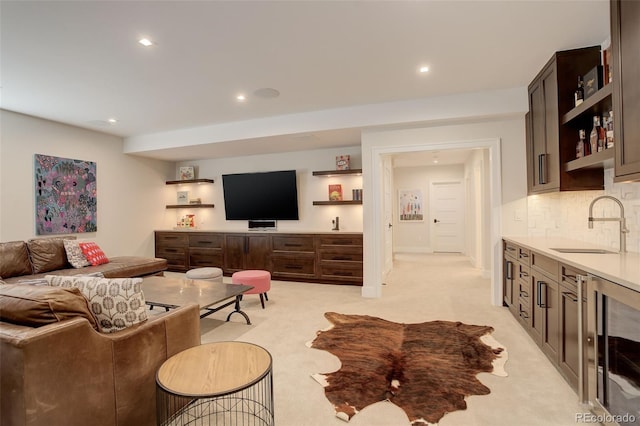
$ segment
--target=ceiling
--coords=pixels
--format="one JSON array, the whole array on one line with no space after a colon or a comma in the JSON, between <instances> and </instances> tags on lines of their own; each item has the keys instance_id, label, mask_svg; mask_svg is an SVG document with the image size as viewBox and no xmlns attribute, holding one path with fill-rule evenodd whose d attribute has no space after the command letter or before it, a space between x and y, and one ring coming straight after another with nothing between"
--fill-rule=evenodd
<instances>
[{"instance_id":1,"label":"ceiling","mask_svg":"<svg viewBox=\"0 0 640 426\"><path fill-rule=\"evenodd\" d=\"M154 1L0 1L1 108L128 138L212 125L261 119L268 128L269 119L300 113L321 113L328 110L526 86L555 51L603 43L609 37L608 0L565 1ZM360 144L360 128L342 128L282 137L272 136L185 147L179 157L151 146L144 155L159 158L207 158L264 153ZM255 96L255 90L273 87L281 94L274 98ZM145 36L156 44L145 48L136 41ZM417 68L428 64L430 71L421 75ZM240 92L248 97L243 103L235 99ZM113 125L106 123L110 117L119 120Z\"/></svg>"}]
</instances>

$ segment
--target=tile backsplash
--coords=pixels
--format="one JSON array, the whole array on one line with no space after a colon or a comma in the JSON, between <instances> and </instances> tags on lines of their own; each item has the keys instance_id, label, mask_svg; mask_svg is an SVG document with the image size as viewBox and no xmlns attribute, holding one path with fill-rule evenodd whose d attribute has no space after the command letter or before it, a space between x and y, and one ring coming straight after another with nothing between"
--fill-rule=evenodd
<instances>
[{"instance_id":1,"label":"tile backsplash","mask_svg":"<svg viewBox=\"0 0 640 426\"><path fill-rule=\"evenodd\" d=\"M626 234L627 250L631 252L640 252L640 183L613 183L613 169L605 169L605 191L580 191L562 192L528 196L528 236L548 236L568 238L587 242L608 247L615 250L619 250L619 222L594 222L593 230L588 228L589 206L592 200L601 195L610 195L617 198L623 203L627 225L630 232ZM601 200L594 206L593 217L620 217L618 204L610 200Z\"/></svg>"}]
</instances>

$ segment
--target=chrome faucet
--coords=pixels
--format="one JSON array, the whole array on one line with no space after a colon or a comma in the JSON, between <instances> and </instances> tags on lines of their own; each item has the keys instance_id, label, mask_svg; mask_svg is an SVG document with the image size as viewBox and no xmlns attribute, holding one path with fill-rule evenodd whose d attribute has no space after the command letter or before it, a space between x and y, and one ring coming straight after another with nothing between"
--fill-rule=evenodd
<instances>
[{"instance_id":1,"label":"chrome faucet","mask_svg":"<svg viewBox=\"0 0 640 426\"><path fill-rule=\"evenodd\" d=\"M626 253L626 235L624 235L630 231L626 227L626 221L624 213L624 208L622 203L616 198L612 196L604 195L595 198L591 203L589 207L589 211L588 224L589 229L593 229L593 221L615 221L619 222L620 226L620 253ZM595 203L602 199L609 199L616 202L619 206L620 210L620 218L593 218L593 207Z\"/></svg>"}]
</instances>

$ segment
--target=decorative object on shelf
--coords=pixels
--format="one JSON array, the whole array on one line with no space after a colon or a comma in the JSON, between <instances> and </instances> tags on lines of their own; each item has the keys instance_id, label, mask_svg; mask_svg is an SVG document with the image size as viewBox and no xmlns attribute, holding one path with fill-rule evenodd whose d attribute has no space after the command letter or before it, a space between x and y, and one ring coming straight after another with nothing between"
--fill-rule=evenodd
<instances>
[{"instance_id":1,"label":"decorative object on shelf","mask_svg":"<svg viewBox=\"0 0 640 426\"><path fill-rule=\"evenodd\" d=\"M195 179L195 170L194 166L181 166L179 169L179 179L182 180L191 180Z\"/></svg>"},{"instance_id":2,"label":"decorative object on shelf","mask_svg":"<svg viewBox=\"0 0 640 426\"><path fill-rule=\"evenodd\" d=\"M606 49L602 50L603 74L603 82L605 86L613 81L612 65L611 67L612 61L612 48L610 43Z\"/></svg>"},{"instance_id":3,"label":"decorative object on shelf","mask_svg":"<svg viewBox=\"0 0 640 426\"><path fill-rule=\"evenodd\" d=\"M342 186L341 184L330 184L332 185L328 185L329 199L331 201L342 201L343 199Z\"/></svg>"},{"instance_id":4,"label":"decorative object on shelf","mask_svg":"<svg viewBox=\"0 0 640 426\"><path fill-rule=\"evenodd\" d=\"M584 79L584 99L586 99L597 92L602 86L602 65L598 65L585 74Z\"/></svg>"},{"instance_id":5,"label":"decorative object on shelf","mask_svg":"<svg viewBox=\"0 0 640 426\"><path fill-rule=\"evenodd\" d=\"M196 198L194 199L190 199L189 202L190 205L197 205L202 204L201 198Z\"/></svg>"},{"instance_id":6,"label":"decorative object on shelf","mask_svg":"<svg viewBox=\"0 0 640 426\"><path fill-rule=\"evenodd\" d=\"M37 235L78 233L97 232L97 171L95 162L56 157L46 155L34 154L36 231Z\"/></svg>"},{"instance_id":7,"label":"decorative object on shelf","mask_svg":"<svg viewBox=\"0 0 640 426\"><path fill-rule=\"evenodd\" d=\"M361 201L362 199L362 189L353 189L352 192L352 199L355 201Z\"/></svg>"},{"instance_id":8,"label":"decorative object on shelf","mask_svg":"<svg viewBox=\"0 0 640 426\"><path fill-rule=\"evenodd\" d=\"M336 170L349 170L350 168L350 155L345 155L341 156L336 156Z\"/></svg>"},{"instance_id":9,"label":"decorative object on shelf","mask_svg":"<svg viewBox=\"0 0 640 426\"><path fill-rule=\"evenodd\" d=\"M189 204L189 191L177 191L177 204Z\"/></svg>"},{"instance_id":10,"label":"decorative object on shelf","mask_svg":"<svg viewBox=\"0 0 640 426\"><path fill-rule=\"evenodd\" d=\"M415 189L411 190L399 190L399 221L424 221L423 200L422 191L419 189Z\"/></svg>"},{"instance_id":11,"label":"decorative object on shelf","mask_svg":"<svg viewBox=\"0 0 640 426\"><path fill-rule=\"evenodd\" d=\"M593 116L593 126L592 130L590 134L590 149L592 154L596 152L600 152L604 150L605 145L606 135L604 128L601 127L600 120L600 116Z\"/></svg>"},{"instance_id":12,"label":"decorative object on shelf","mask_svg":"<svg viewBox=\"0 0 640 426\"><path fill-rule=\"evenodd\" d=\"M177 224L177 229L190 228L192 229L195 228L195 215L193 214L188 214L183 216Z\"/></svg>"}]
</instances>

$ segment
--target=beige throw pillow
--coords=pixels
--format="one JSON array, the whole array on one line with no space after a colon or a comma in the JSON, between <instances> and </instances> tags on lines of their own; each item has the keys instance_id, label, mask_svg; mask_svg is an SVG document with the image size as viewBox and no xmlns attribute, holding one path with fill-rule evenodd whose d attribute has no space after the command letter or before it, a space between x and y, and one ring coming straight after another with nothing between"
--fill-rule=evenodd
<instances>
[{"instance_id":1,"label":"beige throw pillow","mask_svg":"<svg viewBox=\"0 0 640 426\"><path fill-rule=\"evenodd\" d=\"M146 320L147 316L144 295L142 291L142 278L116 278L110 279L95 277L59 276L46 275L49 285L68 288L73 287L78 288L89 302L90 309L96 317L100 331L106 333L116 332Z\"/></svg>"},{"instance_id":2,"label":"beige throw pillow","mask_svg":"<svg viewBox=\"0 0 640 426\"><path fill-rule=\"evenodd\" d=\"M64 246L69 263L75 268L80 268L90 266L90 263L84 255L79 245L79 242L75 240L64 240Z\"/></svg>"}]
</instances>

